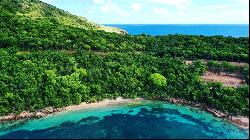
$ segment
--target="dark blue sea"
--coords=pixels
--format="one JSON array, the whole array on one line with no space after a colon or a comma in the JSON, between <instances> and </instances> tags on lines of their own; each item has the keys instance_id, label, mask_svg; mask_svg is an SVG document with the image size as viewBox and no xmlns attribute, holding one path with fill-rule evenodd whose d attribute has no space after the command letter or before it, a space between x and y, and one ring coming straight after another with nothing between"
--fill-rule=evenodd
<instances>
[{"instance_id":1,"label":"dark blue sea","mask_svg":"<svg viewBox=\"0 0 250 140\"><path fill-rule=\"evenodd\" d=\"M127 31L128 33L132 35L136 35L145 33L146 34L155 36L158 35L178 34L191 35L200 35L209 36L222 35L228 37L228 36L237 37L249 37L249 25L247 24L169 24L163 25L165 24L159 25L155 24L125 24L121 25L117 24L106 24L109 26L117 27Z\"/></svg>"}]
</instances>

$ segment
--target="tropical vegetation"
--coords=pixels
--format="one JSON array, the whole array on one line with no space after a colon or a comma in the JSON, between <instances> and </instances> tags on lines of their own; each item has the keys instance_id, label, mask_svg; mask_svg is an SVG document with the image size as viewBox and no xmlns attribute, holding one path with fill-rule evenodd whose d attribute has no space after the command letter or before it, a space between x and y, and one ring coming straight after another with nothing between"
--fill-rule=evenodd
<instances>
[{"instance_id":1,"label":"tropical vegetation","mask_svg":"<svg viewBox=\"0 0 250 140\"><path fill-rule=\"evenodd\" d=\"M172 97L185 99L199 103L204 103L208 106L233 114L249 115L249 66L235 66L228 62L243 62L248 64L249 54L249 37L244 37L236 38L232 37L214 36L169 35L163 36L153 36L142 34L136 36L125 34L121 31L117 34L117 30L111 33L99 28L105 28L90 22L85 19L72 15L55 7L36 0L1 0L0 6L0 115L6 115L10 113L19 113L25 110L33 111L47 107L62 107L83 102L93 102L100 101L107 98L111 99L121 96L125 98L132 98L141 97L146 99L159 100L165 100ZM220 71L231 73L236 73L245 79L243 85L237 88L224 86L220 83L206 82L200 78L207 70ZM192 64L186 65L185 60L193 60ZM209 60L208 64L204 64L202 59ZM226 61L222 63L218 61Z\"/></svg>"}]
</instances>

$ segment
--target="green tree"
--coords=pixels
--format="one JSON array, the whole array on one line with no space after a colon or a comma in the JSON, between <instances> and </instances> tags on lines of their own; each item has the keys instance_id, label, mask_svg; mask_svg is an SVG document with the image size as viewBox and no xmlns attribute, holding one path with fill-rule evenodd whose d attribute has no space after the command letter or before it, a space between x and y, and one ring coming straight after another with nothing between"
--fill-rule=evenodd
<instances>
[{"instance_id":1,"label":"green tree","mask_svg":"<svg viewBox=\"0 0 250 140\"><path fill-rule=\"evenodd\" d=\"M158 73L155 73L151 75L150 76L149 78L151 82L155 85L159 87L165 87L167 83L167 79L162 75Z\"/></svg>"}]
</instances>

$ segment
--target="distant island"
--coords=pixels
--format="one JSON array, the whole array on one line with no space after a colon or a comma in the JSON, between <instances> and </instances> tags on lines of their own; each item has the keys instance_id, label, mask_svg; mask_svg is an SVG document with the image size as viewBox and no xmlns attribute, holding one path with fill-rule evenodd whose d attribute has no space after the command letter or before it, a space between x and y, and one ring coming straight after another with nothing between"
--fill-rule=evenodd
<instances>
[{"instance_id":1,"label":"distant island","mask_svg":"<svg viewBox=\"0 0 250 140\"><path fill-rule=\"evenodd\" d=\"M84 18L76 16L38 0L1 0L0 5L0 73L0 121L4 123L15 120L44 117L52 113L63 111L65 107L85 103L93 103L100 102L106 99L116 99L120 97L127 99L143 98L144 100L163 101L199 107L219 117L224 118L243 128L248 129L249 123L249 37L232 37L176 34L172 35L151 36L146 34L132 35L121 29L100 25L90 22Z\"/></svg>"}]
</instances>

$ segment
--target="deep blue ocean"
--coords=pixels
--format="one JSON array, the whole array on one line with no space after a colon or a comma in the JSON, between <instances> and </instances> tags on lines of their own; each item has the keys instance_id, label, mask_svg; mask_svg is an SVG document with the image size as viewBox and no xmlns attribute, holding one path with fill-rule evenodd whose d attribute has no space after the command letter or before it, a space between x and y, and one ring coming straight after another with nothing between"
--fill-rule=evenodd
<instances>
[{"instance_id":1,"label":"deep blue ocean","mask_svg":"<svg viewBox=\"0 0 250 140\"><path fill-rule=\"evenodd\" d=\"M247 24L165 24L167 25L161 24L163 25L157 24L128 24L121 25L117 24L106 24L106 25L120 28L127 31L128 33L132 35L136 35L145 33L146 34L155 36L158 35L178 34L191 35L200 35L209 36L222 35L228 37L228 36L237 37L249 37L249 25Z\"/></svg>"}]
</instances>

